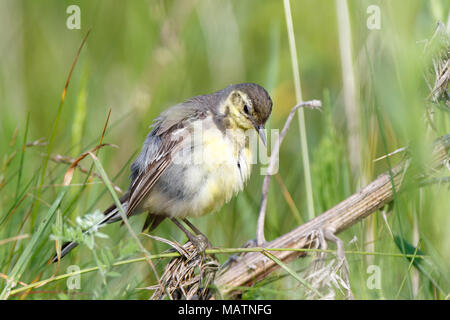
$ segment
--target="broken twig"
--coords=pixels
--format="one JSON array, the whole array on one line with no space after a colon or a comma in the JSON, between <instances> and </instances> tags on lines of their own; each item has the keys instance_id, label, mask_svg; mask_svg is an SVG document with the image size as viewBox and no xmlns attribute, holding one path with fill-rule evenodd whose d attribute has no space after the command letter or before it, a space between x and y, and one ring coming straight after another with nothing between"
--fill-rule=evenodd
<instances>
[{"instance_id":1,"label":"broken twig","mask_svg":"<svg viewBox=\"0 0 450 320\"><path fill-rule=\"evenodd\" d=\"M319 109L321 106L321 101L317 100L312 100L310 101L302 102L293 107L286 121L279 138L276 142L274 146L270 157L269 162L267 173L264 179L262 190L262 196L259 213L257 228L257 245L259 246L263 245L266 241L264 235L264 226L265 216L267 204L267 196L270 184L270 180L274 172L274 167L277 162L281 144L289 128L291 122L294 116L296 111L300 108L306 107L313 109Z\"/></svg>"}]
</instances>

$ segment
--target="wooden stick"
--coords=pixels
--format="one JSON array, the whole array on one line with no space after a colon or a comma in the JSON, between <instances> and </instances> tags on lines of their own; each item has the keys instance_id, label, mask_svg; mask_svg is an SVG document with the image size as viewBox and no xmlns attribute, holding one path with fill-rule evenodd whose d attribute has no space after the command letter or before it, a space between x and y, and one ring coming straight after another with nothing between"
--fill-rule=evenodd
<instances>
[{"instance_id":1,"label":"wooden stick","mask_svg":"<svg viewBox=\"0 0 450 320\"><path fill-rule=\"evenodd\" d=\"M411 159L407 159L394 167L389 171L382 174L367 186L327 211L306 223L270 242L265 244L264 247L291 248L306 248L311 245L311 233L320 230L328 230L336 234L348 228L392 201L396 193L401 187L404 175L407 170ZM279 267L276 263L257 252L251 252L242 256L239 260L217 275L215 282L222 296L237 294L233 287L247 286L261 279ZM448 158L448 151L450 147L450 133L441 138L435 143L431 160L429 166L434 169L441 167ZM305 253L289 251L271 252L277 258L283 262L287 262L299 256L305 255Z\"/></svg>"}]
</instances>

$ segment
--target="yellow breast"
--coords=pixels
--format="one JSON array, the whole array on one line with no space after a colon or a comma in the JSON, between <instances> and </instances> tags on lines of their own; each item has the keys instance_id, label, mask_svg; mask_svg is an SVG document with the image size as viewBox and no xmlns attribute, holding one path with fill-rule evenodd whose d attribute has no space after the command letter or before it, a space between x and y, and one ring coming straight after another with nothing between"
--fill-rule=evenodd
<instances>
[{"instance_id":1,"label":"yellow breast","mask_svg":"<svg viewBox=\"0 0 450 320\"><path fill-rule=\"evenodd\" d=\"M144 208L155 214L160 214L179 218L200 216L217 210L230 200L234 194L242 190L250 175L251 169L251 153L246 142L245 134L241 129L230 130L225 134L214 125L203 128L200 140L194 139L193 147L187 140L182 155L175 164L169 166L152 189L149 196L145 202Z\"/></svg>"},{"instance_id":2,"label":"yellow breast","mask_svg":"<svg viewBox=\"0 0 450 320\"><path fill-rule=\"evenodd\" d=\"M201 192L196 200L200 203L203 210L199 210L195 215L202 215L218 209L231 199L233 195L242 190L250 175L251 167L251 154L250 149L246 146L244 133L236 132L233 130L224 135L221 131L215 128L211 128L203 131L202 156L203 163L202 167L206 174L207 178Z\"/></svg>"}]
</instances>

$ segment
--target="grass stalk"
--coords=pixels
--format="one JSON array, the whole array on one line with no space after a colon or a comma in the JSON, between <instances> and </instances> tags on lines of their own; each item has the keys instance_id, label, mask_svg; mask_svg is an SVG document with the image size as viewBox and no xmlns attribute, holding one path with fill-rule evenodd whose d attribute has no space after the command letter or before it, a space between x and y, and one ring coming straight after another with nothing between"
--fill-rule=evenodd
<instances>
[{"instance_id":1,"label":"grass stalk","mask_svg":"<svg viewBox=\"0 0 450 320\"><path fill-rule=\"evenodd\" d=\"M17 184L15 197L15 201L17 201L18 200L21 182L21 176L22 178L24 160L27 140L29 128L30 113L28 113L26 123L24 137L22 148L21 152L19 169L18 174Z\"/></svg>"},{"instance_id":2,"label":"grass stalk","mask_svg":"<svg viewBox=\"0 0 450 320\"><path fill-rule=\"evenodd\" d=\"M81 51L90 33L90 29L84 37L78 50L67 78L61 97L53 127L50 137L48 145L47 151L41 173L39 186L36 192L36 199L39 199L41 195L43 184L44 186L45 175L48 164L53 146L58 126L62 111L64 105L68 87L70 82L71 77L74 70L79 57ZM34 207L33 212L31 216L32 220L31 226L32 228L34 224L34 220L39 208L39 201L34 201Z\"/></svg>"},{"instance_id":3,"label":"grass stalk","mask_svg":"<svg viewBox=\"0 0 450 320\"><path fill-rule=\"evenodd\" d=\"M360 184L365 185L367 182L361 171L362 171L360 166L362 162L361 155L360 128L361 128L360 119L360 113L358 101L352 51L352 40L349 14L348 9L347 0L336 0L340 54L342 73L344 105L348 130L348 137L347 137L349 152L349 158L353 176L360 177Z\"/></svg>"},{"instance_id":4,"label":"grass stalk","mask_svg":"<svg viewBox=\"0 0 450 320\"><path fill-rule=\"evenodd\" d=\"M104 169L97 157L91 152L88 152L93 159L96 167L113 199L115 204L119 211L123 222L131 235L134 239L138 245L140 249L145 256L152 269L156 277L159 281L159 277L156 270L149 253L142 244L138 237L137 237L128 221L128 217L113 187L111 182Z\"/></svg>"},{"instance_id":5,"label":"grass stalk","mask_svg":"<svg viewBox=\"0 0 450 320\"><path fill-rule=\"evenodd\" d=\"M8 279L5 286L0 294L0 300L4 300L8 298L11 292L11 289L14 288L21 277L31 258L34 253L34 249L38 247L39 243L43 241L45 237L45 233L48 229L60 205L65 194L68 189L65 186L61 191L49 210L45 218L43 219L36 232L34 232L32 237L30 241L25 248L20 257L14 266L11 272L8 276Z\"/></svg>"},{"instance_id":6,"label":"grass stalk","mask_svg":"<svg viewBox=\"0 0 450 320\"><path fill-rule=\"evenodd\" d=\"M301 144L301 149L304 172L307 203L307 207L308 219L310 220L315 217L314 208L313 192L312 183L307 139L304 109L300 108L298 111L298 116ZM284 0L285 17L286 21L289 40L289 44L291 56L291 60L294 79L295 91L297 104L303 102L301 84L299 69L297 52L295 40L295 36L290 5L290 0Z\"/></svg>"}]
</instances>

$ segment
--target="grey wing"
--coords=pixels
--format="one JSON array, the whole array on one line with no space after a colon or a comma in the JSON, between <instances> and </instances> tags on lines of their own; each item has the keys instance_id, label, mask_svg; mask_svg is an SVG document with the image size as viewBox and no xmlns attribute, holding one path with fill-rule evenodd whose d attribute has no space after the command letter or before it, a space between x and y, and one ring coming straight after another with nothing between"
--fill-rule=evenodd
<instances>
[{"instance_id":1,"label":"grey wing","mask_svg":"<svg viewBox=\"0 0 450 320\"><path fill-rule=\"evenodd\" d=\"M192 121L205 118L208 111L194 103L188 102L171 107L154 120L153 129L148 135L141 152L134 163L131 166L131 182L129 190L130 196L127 211L127 215L131 215L133 212L146 197L153 186L170 164L172 160L171 156L174 151L178 150L183 140L183 135L171 135L174 131L185 127Z\"/></svg>"},{"instance_id":2,"label":"grey wing","mask_svg":"<svg viewBox=\"0 0 450 320\"><path fill-rule=\"evenodd\" d=\"M130 176L131 181L131 185L133 185L135 180L142 172L146 171L150 164L164 156L167 150L163 145L168 138L171 139L171 134L174 130L183 128L188 125L190 121L197 119L204 119L207 115L208 110L201 108L201 103L194 101L189 101L174 106L166 110L158 117L157 117L152 125L153 129L147 136L141 152L131 167L132 172Z\"/></svg>"},{"instance_id":3,"label":"grey wing","mask_svg":"<svg viewBox=\"0 0 450 320\"><path fill-rule=\"evenodd\" d=\"M128 203L127 214L128 216L131 215L141 202L141 201L145 199L151 189L159 178L167 168L170 164L172 160L171 156L177 145L180 145L181 139L177 141L171 141L167 146L163 144L163 147L161 151L164 155L151 162L149 166L143 171L141 171L133 182L129 190L130 198Z\"/></svg>"}]
</instances>

